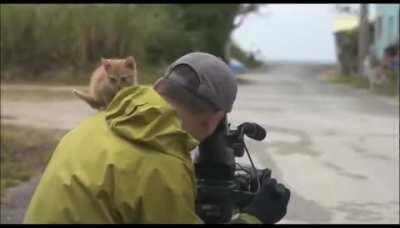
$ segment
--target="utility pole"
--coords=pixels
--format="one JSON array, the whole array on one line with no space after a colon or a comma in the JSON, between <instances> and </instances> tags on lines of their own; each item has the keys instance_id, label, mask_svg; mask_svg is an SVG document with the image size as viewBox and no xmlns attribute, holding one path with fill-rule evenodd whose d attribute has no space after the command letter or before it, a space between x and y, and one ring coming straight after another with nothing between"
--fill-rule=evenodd
<instances>
[{"instance_id":1,"label":"utility pole","mask_svg":"<svg viewBox=\"0 0 400 228\"><path fill-rule=\"evenodd\" d=\"M363 65L366 55L367 57L369 46L369 33L368 12L368 4L360 4L360 15L358 41L358 75L362 77L363 75L364 77L364 63Z\"/></svg>"}]
</instances>

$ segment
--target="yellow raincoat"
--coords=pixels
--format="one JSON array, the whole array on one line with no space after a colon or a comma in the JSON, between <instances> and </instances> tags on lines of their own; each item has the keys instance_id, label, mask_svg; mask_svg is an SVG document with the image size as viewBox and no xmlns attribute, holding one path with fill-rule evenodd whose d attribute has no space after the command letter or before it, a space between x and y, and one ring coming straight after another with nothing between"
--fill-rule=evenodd
<instances>
[{"instance_id":1,"label":"yellow raincoat","mask_svg":"<svg viewBox=\"0 0 400 228\"><path fill-rule=\"evenodd\" d=\"M204 223L195 213L196 186L194 168L189 153L198 145L198 141L182 129L181 121L176 111L150 87L135 86L126 88L119 92L107 109L92 116L83 121L79 126L67 133L56 148L35 192L25 216L24 223ZM241 219L257 221L248 214Z\"/></svg>"}]
</instances>

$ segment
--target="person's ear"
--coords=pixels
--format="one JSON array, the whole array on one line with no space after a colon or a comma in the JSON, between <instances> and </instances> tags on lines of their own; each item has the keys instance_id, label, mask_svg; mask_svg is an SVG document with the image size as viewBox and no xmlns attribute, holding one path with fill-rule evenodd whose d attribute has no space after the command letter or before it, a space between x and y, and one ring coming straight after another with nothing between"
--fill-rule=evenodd
<instances>
[{"instance_id":1,"label":"person's ear","mask_svg":"<svg viewBox=\"0 0 400 228\"><path fill-rule=\"evenodd\" d=\"M161 76L158 80L157 78L157 80L153 85L153 89L157 90L158 86L163 79Z\"/></svg>"},{"instance_id":2,"label":"person's ear","mask_svg":"<svg viewBox=\"0 0 400 228\"><path fill-rule=\"evenodd\" d=\"M225 116L226 113L223 111L219 111L209 114L203 123L203 125L206 129L208 135L211 135L215 130L220 122Z\"/></svg>"},{"instance_id":3,"label":"person's ear","mask_svg":"<svg viewBox=\"0 0 400 228\"><path fill-rule=\"evenodd\" d=\"M226 113L223 111L220 110L212 114L213 118L212 116L212 121L213 121L215 126L219 126L218 125L223 118L225 117Z\"/></svg>"}]
</instances>

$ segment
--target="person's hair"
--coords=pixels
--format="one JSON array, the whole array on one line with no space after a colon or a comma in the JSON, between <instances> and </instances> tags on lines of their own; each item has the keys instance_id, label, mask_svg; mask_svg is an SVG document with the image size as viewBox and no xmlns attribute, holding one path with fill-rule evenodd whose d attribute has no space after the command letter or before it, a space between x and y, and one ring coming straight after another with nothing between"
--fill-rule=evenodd
<instances>
[{"instance_id":1,"label":"person's hair","mask_svg":"<svg viewBox=\"0 0 400 228\"><path fill-rule=\"evenodd\" d=\"M160 80L157 85L156 89L160 94L183 108L188 111L194 114L201 114L205 113L214 112L218 109L210 102L200 97L195 95L195 93L188 88L184 87L178 83L168 79L166 80ZM184 78L188 85L193 88L197 88L200 82L196 75L195 71L190 67L186 65L177 65L173 70L174 74L180 75L183 79Z\"/></svg>"}]
</instances>

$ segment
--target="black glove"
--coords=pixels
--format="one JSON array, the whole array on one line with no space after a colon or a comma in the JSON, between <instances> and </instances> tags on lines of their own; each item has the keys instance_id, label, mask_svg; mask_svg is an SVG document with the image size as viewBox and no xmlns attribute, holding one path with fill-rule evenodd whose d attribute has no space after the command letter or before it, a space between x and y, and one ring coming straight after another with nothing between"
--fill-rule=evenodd
<instances>
[{"instance_id":1,"label":"black glove","mask_svg":"<svg viewBox=\"0 0 400 228\"><path fill-rule=\"evenodd\" d=\"M288 202L290 197L290 190L286 188L283 184L277 183L276 179L271 178L265 179L261 189L255 196L252 202L242 211L252 215L259 219L262 223L267 224L273 224L279 221L286 215Z\"/></svg>"}]
</instances>

